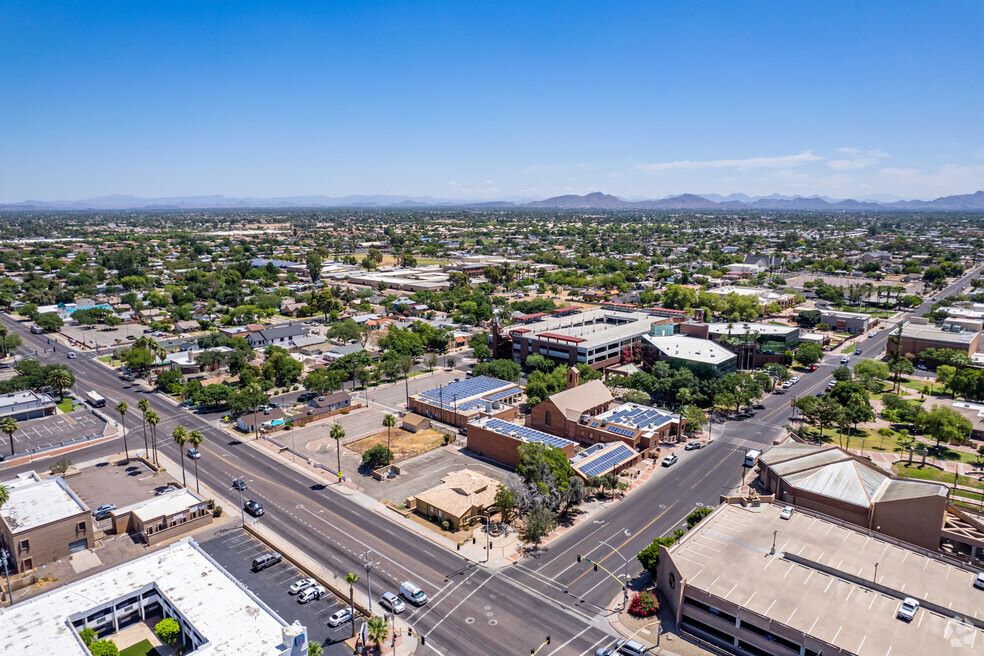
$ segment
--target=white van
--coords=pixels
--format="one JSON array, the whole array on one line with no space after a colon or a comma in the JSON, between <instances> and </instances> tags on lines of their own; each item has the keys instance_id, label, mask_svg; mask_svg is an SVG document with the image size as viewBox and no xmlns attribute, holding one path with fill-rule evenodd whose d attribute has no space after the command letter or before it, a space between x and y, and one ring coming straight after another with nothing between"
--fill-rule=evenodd
<instances>
[{"instance_id":1,"label":"white van","mask_svg":"<svg viewBox=\"0 0 984 656\"><path fill-rule=\"evenodd\" d=\"M427 596L416 584L409 581L405 581L400 586L399 593L403 598L417 606L424 606L427 602Z\"/></svg>"},{"instance_id":2,"label":"white van","mask_svg":"<svg viewBox=\"0 0 984 656\"><path fill-rule=\"evenodd\" d=\"M757 450L747 450L745 456L744 463L744 467L751 468L755 466L760 455L761 455L761 451Z\"/></svg>"}]
</instances>

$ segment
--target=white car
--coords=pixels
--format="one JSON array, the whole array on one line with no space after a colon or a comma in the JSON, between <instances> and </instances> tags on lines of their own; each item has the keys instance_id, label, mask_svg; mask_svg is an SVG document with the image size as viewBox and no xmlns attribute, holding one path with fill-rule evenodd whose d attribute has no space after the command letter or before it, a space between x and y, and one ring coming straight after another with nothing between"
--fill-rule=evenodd
<instances>
[{"instance_id":1,"label":"white car","mask_svg":"<svg viewBox=\"0 0 984 656\"><path fill-rule=\"evenodd\" d=\"M780 518L784 520L790 519L794 509L790 506L785 506L782 510L780 514Z\"/></svg>"},{"instance_id":2,"label":"white car","mask_svg":"<svg viewBox=\"0 0 984 656\"><path fill-rule=\"evenodd\" d=\"M984 590L984 572L977 572L974 582L974 587L980 589Z\"/></svg>"},{"instance_id":3,"label":"white car","mask_svg":"<svg viewBox=\"0 0 984 656\"><path fill-rule=\"evenodd\" d=\"M67 354L67 358L70 359L76 359L77 357L77 353L73 351L69 351Z\"/></svg>"},{"instance_id":4,"label":"white car","mask_svg":"<svg viewBox=\"0 0 984 656\"><path fill-rule=\"evenodd\" d=\"M308 587L301 591L297 598L299 603L305 604L313 600L319 599L321 597L326 593L326 589L319 584L315 584L315 585Z\"/></svg>"},{"instance_id":5,"label":"white car","mask_svg":"<svg viewBox=\"0 0 984 656\"><path fill-rule=\"evenodd\" d=\"M907 596L901 603L897 612L897 618L901 619L907 622L911 622L919 608L920 604L916 599Z\"/></svg>"},{"instance_id":6,"label":"white car","mask_svg":"<svg viewBox=\"0 0 984 656\"><path fill-rule=\"evenodd\" d=\"M799 382L800 381L800 377L796 376L794 376L788 381L793 385Z\"/></svg>"},{"instance_id":7,"label":"white car","mask_svg":"<svg viewBox=\"0 0 984 656\"><path fill-rule=\"evenodd\" d=\"M297 581L291 585L288 591L290 595L295 595L312 586L316 585L317 582L312 578L304 578Z\"/></svg>"},{"instance_id":8,"label":"white car","mask_svg":"<svg viewBox=\"0 0 984 656\"><path fill-rule=\"evenodd\" d=\"M330 627L337 627L351 620L352 618L352 612L350 608L343 608L329 616L326 622Z\"/></svg>"}]
</instances>

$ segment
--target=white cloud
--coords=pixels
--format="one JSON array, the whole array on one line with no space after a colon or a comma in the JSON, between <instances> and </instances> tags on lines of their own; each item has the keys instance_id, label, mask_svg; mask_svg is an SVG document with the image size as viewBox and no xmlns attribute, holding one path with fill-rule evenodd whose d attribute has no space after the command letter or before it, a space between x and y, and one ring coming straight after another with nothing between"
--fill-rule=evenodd
<instances>
[{"instance_id":1,"label":"white cloud","mask_svg":"<svg viewBox=\"0 0 984 656\"><path fill-rule=\"evenodd\" d=\"M848 156L844 158L831 160L827 161L827 166L832 169L838 171L863 169L876 165L880 160L888 158L888 154L882 151L878 150L865 151L855 147L845 147L836 149L842 154Z\"/></svg>"},{"instance_id":2,"label":"white cloud","mask_svg":"<svg viewBox=\"0 0 984 656\"><path fill-rule=\"evenodd\" d=\"M809 151L803 151L797 154L777 156L755 157L739 159L703 160L683 160L637 165L635 169L655 175L669 171L733 168L738 170L783 168L823 160L824 158L816 155Z\"/></svg>"}]
</instances>

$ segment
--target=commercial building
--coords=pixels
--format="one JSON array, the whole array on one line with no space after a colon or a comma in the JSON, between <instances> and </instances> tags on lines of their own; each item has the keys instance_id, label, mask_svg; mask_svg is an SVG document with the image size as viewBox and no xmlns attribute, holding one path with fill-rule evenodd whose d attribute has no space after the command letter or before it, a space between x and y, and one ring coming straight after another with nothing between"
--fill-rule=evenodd
<instances>
[{"instance_id":1,"label":"commercial building","mask_svg":"<svg viewBox=\"0 0 984 656\"><path fill-rule=\"evenodd\" d=\"M499 481L469 468L448 473L442 483L415 496L408 502L408 506L423 516L442 522L447 521L452 530L456 531L479 519L494 503Z\"/></svg>"},{"instance_id":2,"label":"commercial building","mask_svg":"<svg viewBox=\"0 0 984 656\"><path fill-rule=\"evenodd\" d=\"M642 457L641 453L621 442L604 444L600 442L576 454L571 460L571 465L575 472L586 481L612 473L617 473L638 462Z\"/></svg>"},{"instance_id":3,"label":"commercial building","mask_svg":"<svg viewBox=\"0 0 984 656\"><path fill-rule=\"evenodd\" d=\"M206 500L186 488L176 490L117 509L110 513L114 532L118 534L128 533L138 538L148 545L153 545L211 523L212 517Z\"/></svg>"},{"instance_id":4,"label":"commercial building","mask_svg":"<svg viewBox=\"0 0 984 656\"><path fill-rule=\"evenodd\" d=\"M0 396L0 419L7 418L12 418L18 421L24 421L50 415L55 413L56 407L54 400L49 395L28 391L19 391Z\"/></svg>"},{"instance_id":5,"label":"commercial building","mask_svg":"<svg viewBox=\"0 0 984 656\"><path fill-rule=\"evenodd\" d=\"M863 458L856 457L835 446L817 446L788 442L772 448L759 457L759 480L765 490L775 495L777 500L818 511L835 518L886 534L929 549L939 549L947 506L947 487L938 483L895 479Z\"/></svg>"},{"instance_id":6,"label":"commercial building","mask_svg":"<svg viewBox=\"0 0 984 656\"><path fill-rule=\"evenodd\" d=\"M749 287L725 285L708 289L707 293L719 296L727 296L731 294L747 297L752 297L762 306L776 305L781 309L786 309L793 306L797 297L793 294L778 292L771 289L759 287Z\"/></svg>"},{"instance_id":7,"label":"commercial building","mask_svg":"<svg viewBox=\"0 0 984 656\"><path fill-rule=\"evenodd\" d=\"M491 417L485 417L468 423L467 448L480 456L486 457L514 469L519 462L519 446L525 443L538 443L561 449L568 458L573 457L576 445L573 441L518 424Z\"/></svg>"},{"instance_id":8,"label":"commercial building","mask_svg":"<svg viewBox=\"0 0 984 656\"><path fill-rule=\"evenodd\" d=\"M307 333L306 327L299 324L288 324L272 327L266 327L250 332L246 337L247 343L256 350L272 346L278 346L286 349L301 346L299 342Z\"/></svg>"},{"instance_id":9,"label":"commercial building","mask_svg":"<svg viewBox=\"0 0 984 656\"><path fill-rule=\"evenodd\" d=\"M448 289L450 285L450 275L438 266L424 266L411 268L391 267L383 267L373 271L365 271L357 269L347 271L336 276L353 284L366 286L378 289L393 289L409 291L439 291Z\"/></svg>"},{"instance_id":10,"label":"commercial building","mask_svg":"<svg viewBox=\"0 0 984 656\"><path fill-rule=\"evenodd\" d=\"M822 309L819 324L828 326L832 330L840 332L845 332L854 335L862 334L868 330L872 319L870 315L862 313L827 310Z\"/></svg>"},{"instance_id":11,"label":"commercial building","mask_svg":"<svg viewBox=\"0 0 984 656\"><path fill-rule=\"evenodd\" d=\"M579 417L574 433L574 439L583 445L614 442L619 441L636 450L646 450L658 446L660 442L679 441L681 430L681 421L679 416L664 410L634 403L623 403L594 416L585 413Z\"/></svg>"},{"instance_id":12,"label":"commercial building","mask_svg":"<svg viewBox=\"0 0 984 656\"><path fill-rule=\"evenodd\" d=\"M592 380L580 385L578 370L573 367L568 371L566 389L551 396L533 407L527 419L527 425L538 430L564 437L570 440L577 440L579 424L584 417L594 417L606 411L614 402L614 398L605 384L599 380Z\"/></svg>"},{"instance_id":13,"label":"commercial building","mask_svg":"<svg viewBox=\"0 0 984 656\"><path fill-rule=\"evenodd\" d=\"M448 384L430 389L410 397L408 408L410 412L457 427L463 427L473 420L481 416L491 416L509 420L517 416L519 410L515 405L521 400L522 389L514 383L488 376L477 376L472 378L457 379Z\"/></svg>"},{"instance_id":14,"label":"commercial building","mask_svg":"<svg viewBox=\"0 0 984 656\"><path fill-rule=\"evenodd\" d=\"M507 330L511 344L513 359L518 362L524 362L529 355L537 354L573 365L581 362L598 369L633 359L641 343L641 337L650 333L653 325L668 320L655 317L651 313L607 306L608 307L563 314L555 313L518 326L511 326Z\"/></svg>"},{"instance_id":15,"label":"commercial building","mask_svg":"<svg viewBox=\"0 0 984 656\"><path fill-rule=\"evenodd\" d=\"M750 508L724 503L669 548L661 548L657 579L681 630L741 656L883 656L895 654L945 654L949 656L980 654L984 641L984 606L981 602L982 591L973 587L975 572L944 556L810 511L795 510L789 519L780 518L781 506L768 504ZM902 599L913 596L921 605L911 623L895 618Z\"/></svg>"},{"instance_id":16,"label":"commercial building","mask_svg":"<svg viewBox=\"0 0 984 656\"><path fill-rule=\"evenodd\" d=\"M955 350L965 354L969 357L978 351L981 333L977 331L968 331L958 326L948 330L927 322L925 318L914 318L904 323L900 335L893 331L889 338L887 348L890 353L898 353L903 356L911 355L917 357L925 350L929 348L943 348Z\"/></svg>"},{"instance_id":17,"label":"commercial building","mask_svg":"<svg viewBox=\"0 0 984 656\"><path fill-rule=\"evenodd\" d=\"M18 572L24 572L95 546L92 518L89 509L71 489L62 477L43 479L36 472L30 471L4 482L10 499L0 507L0 543L10 553L13 565ZM0 652L4 651L0 640Z\"/></svg>"},{"instance_id":18,"label":"commercial building","mask_svg":"<svg viewBox=\"0 0 984 656\"><path fill-rule=\"evenodd\" d=\"M307 654L307 630L298 623L288 624L241 583L231 576L189 537L170 546L0 610L0 654L45 654L53 656L88 656L88 651L78 634L85 628L93 628L100 638L113 639L121 629L139 622L155 623L165 617L175 618L182 630L178 646L182 654L208 656L242 656L256 654L276 656L303 656ZM122 650L132 645L116 644Z\"/></svg>"},{"instance_id":19,"label":"commercial building","mask_svg":"<svg viewBox=\"0 0 984 656\"><path fill-rule=\"evenodd\" d=\"M647 336L643 337L642 356L646 362L665 361L674 366L687 367L702 376L713 376L735 371L737 367L737 357L735 353L708 339L701 339L684 335L669 335L665 336Z\"/></svg>"}]
</instances>

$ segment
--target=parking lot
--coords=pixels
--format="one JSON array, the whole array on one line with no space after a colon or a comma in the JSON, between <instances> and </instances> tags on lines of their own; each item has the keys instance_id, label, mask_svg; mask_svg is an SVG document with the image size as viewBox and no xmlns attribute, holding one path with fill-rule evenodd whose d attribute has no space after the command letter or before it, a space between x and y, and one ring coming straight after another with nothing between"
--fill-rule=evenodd
<instances>
[{"instance_id":1,"label":"parking lot","mask_svg":"<svg viewBox=\"0 0 984 656\"><path fill-rule=\"evenodd\" d=\"M203 549L287 622L297 620L307 628L310 641L322 642L326 653L335 656L351 655L351 650L343 643L351 634L351 624L333 628L326 625L327 618L336 611L347 607L347 603L334 597L330 592L321 598L304 604L299 604L296 597L289 594L288 589L292 582L309 576L285 560L260 572L252 572L251 567L252 559L271 550L262 543L238 528L226 532L222 535L201 543ZM361 623L357 617L356 624L357 630Z\"/></svg>"},{"instance_id":2,"label":"parking lot","mask_svg":"<svg viewBox=\"0 0 984 656\"><path fill-rule=\"evenodd\" d=\"M156 492L169 486L174 487L179 483L174 477L165 472L155 472L140 461L132 460L126 463L105 461L81 469L79 473L68 478L67 482L80 498L92 509L111 503L121 508L140 501L154 497ZM97 523L97 528L108 529L111 520L107 518Z\"/></svg>"},{"instance_id":3,"label":"parking lot","mask_svg":"<svg viewBox=\"0 0 984 656\"><path fill-rule=\"evenodd\" d=\"M33 420L19 422L17 431L13 437L16 454L35 453L77 442L81 442L102 436L106 423L82 407L72 413L55 415ZM10 445L6 434L0 433L0 453L10 455Z\"/></svg>"}]
</instances>

